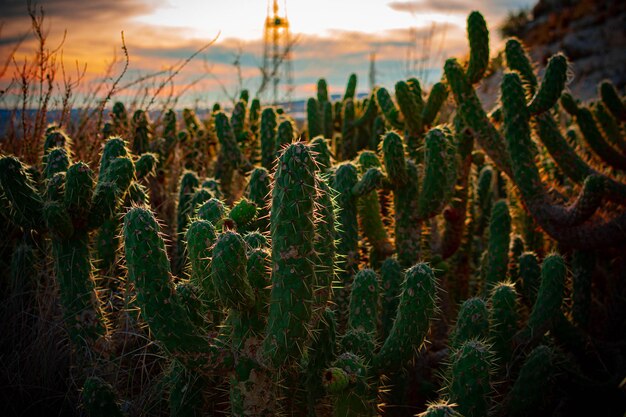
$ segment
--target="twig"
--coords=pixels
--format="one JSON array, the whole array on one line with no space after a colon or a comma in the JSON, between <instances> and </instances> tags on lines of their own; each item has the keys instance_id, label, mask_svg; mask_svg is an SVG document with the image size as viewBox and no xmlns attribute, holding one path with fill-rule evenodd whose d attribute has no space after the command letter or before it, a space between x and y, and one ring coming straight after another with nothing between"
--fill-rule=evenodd
<instances>
[{"instance_id":1,"label":"twig","mask_svg":"<svg viewBox=\"0 0 626 417\"><path fill-rule=\"evenodd\" d=\"M222 32L218 32L214 39L200 48L185 60L181 64L176 70L172 72L168 78L160 84L147 106L146 105L145 111L147 112L151 106L155 101L157 97L165 86L181 71L185 66L199 54L215 43Z\"/></svg>"}]
</instances>

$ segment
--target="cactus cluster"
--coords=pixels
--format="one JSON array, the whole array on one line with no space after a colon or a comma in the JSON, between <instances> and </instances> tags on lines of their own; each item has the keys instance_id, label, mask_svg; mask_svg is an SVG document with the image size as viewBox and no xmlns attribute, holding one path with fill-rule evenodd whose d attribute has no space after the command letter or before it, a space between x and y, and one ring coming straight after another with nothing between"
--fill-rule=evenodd
<instances>
[{"instance_id":1,"label":"cactus cluster","mask_svg":"<svg viewBox=\"0 0 626 417\"><path fill-rule=\"evenodd\" d=\"M83 388L79 400L86 415L131 415L142 404L132 387L128 351L147 351L156 365L147 372L174 416L194 416L221 412L236 416L404 416L513 416L593 413L592 397L612 414L624 406L624 292L620 282L626 239L625 102L611 82L602 82L597 101L582 104L566 91L568 63L564 54L551 57L540 81L520 40L508 39L503 53L506 61L497 108L486 112L475 89L489 72L489 32L482 14L473 11L468 18L469 61L446 60L443 77L426 93L415 77L396 83L393 95L383 86L361 95L353 73L340 100L332 101L327 81L319 79L316 96L307 100L304 126L279 107L264 106L244 90L229 111L217 105L206 116L187 108L179 114L173 109L153 120L148 112L137 108L130 118L123 103L114 103L99 161L77 162L74 151L77 146L58 126L47 129L41 160L29 167L14 155L0 155L0 218L7 237L0 254L10 271L7 288L16 291L37 287L38 276L52 274L72 352L73 379Z\"/></svg>"}]
</instances>

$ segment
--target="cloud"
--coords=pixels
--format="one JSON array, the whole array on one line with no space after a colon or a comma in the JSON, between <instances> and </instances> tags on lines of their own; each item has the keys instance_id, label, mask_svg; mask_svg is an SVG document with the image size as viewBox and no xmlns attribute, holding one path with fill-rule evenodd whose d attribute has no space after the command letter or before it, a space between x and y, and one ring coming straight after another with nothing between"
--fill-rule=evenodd
<instances>
[{"instance_id":1,"label":"cloud","mask_svg":"<svg viewBox=\"0 0 626 417\"><path fill-rule=\"evenodd\" d=\"M401 12L407 12L413 14L426 11L447 11L454 12L467 10L469 3L458 0L421 0L417 1L392 1L387 5L393 10Z\"/></svg>"},{"instance_id":2,"label":"cloud","mask_svg":"<svg viewBox=\"0 0 626 417\"><path fill-rule=\"evenodd\" d=\"M160 0L148 2L140 0L119 0L115 1L107 0L86 0L82 1L70 0L45 0L32 3L37 10L43 10L46 16L53 17L59 17L69 21L75 21L78 19L92 19L98 15L98 20L102 19L121 18L126 19L135 16L149 13L165 2ZM4 19L11 20L17 18L27 18L27 3L23 0L3 0L0 4L0 14Z\"/></svg>"}]
</instances>

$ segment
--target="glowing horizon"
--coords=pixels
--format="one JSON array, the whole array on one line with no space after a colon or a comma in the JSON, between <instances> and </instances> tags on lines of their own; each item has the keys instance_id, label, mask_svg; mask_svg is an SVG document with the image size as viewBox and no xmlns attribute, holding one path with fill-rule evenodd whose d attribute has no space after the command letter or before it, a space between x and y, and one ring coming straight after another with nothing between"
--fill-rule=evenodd
<instances>
[{"instance_id":1,"label":"glowing horizon","mask_svg":"<svg viewBox=\"0 0 626 417\"><path fill-rule=\"evenodd\" d=\"M87 65L86 82L101 79L116 50L118 58L122 55L120 33L124 31L130 58L130 67L122 82L127 83L144 75L170 67L184 60L219 33L219 39L208 49L188 64L175 79L175 91L187 91L187 102L224 100L228 98L224 91L230 92L239 87L233 62L237 54L245 88L253 93L258 82L262 51L263 25L267 11L267 0L203 1L199 0L171 1L126 0L113 3L106 0L92 0L80 3L70 0L45 0L40 3L46 12L50 47L59 45L65 28L68 36L63 45L63 57L67 71L74 71L75 62ZM426 0L404 1L343 0L339 2L327 1L287 0L287 13L291 26L291 32L299 38L293 56L294 64L295 98L303 98L310 95L318 78L325 77L332 92L337 93L342 90L348 75L354 71L360 78L359 91L366 91L370 53L376 52L378 84L389 85L408 74L406 58L409 42L409 30L417 31L419 39L429 36L433 38L432 51L419 51L420 44L413 45L415 54L433 54L423 66L433 78L440 74L443 58L465 54L467 50L465 35L465 19L475 5L470 0ZM22 0L9 0L0 6L0 22L4 23L0 37L0 56L7 56L15 43L31 26ZM500 0L489 0L482 4L483 12L492 30L492 49L498 46L496 26L508 12L530 4L531 0L518 0L505 4ZM18 63L31 53L35 41L31 36L25 40L16 56ZM0 81L5 88L13 66ZM121 72L122 63L117 63L113 74ZM282 15L284 0L279 0Z\"/></svg>"}]
</instances>

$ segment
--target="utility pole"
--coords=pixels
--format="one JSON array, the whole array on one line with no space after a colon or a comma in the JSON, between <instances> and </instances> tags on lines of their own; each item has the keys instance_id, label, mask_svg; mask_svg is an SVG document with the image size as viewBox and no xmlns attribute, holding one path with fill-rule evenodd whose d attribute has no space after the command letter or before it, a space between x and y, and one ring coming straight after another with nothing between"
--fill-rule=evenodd
<instances>
[{"instance_id":1,"label":"utility pole","mask_svg":"<svg viewBox=\"0 0 626 417\"><path fill-rule=\"evenodd\" d=\"M278 104L281 100L290 103L294 89L293 80L292 53L291 51L292 43L289 21L287 17L286 8L286 0L283 5L284 12L284 16L279 15L279 7L278 0L273 0L271 9L269 0L267 6L267 14L264 27L264 54L263 61L264 77L268 77L272 86L273 100L273 104ZM285 88L284 95L280 94L280 84L284 84Z\"/></svg>"}]
</instances>

